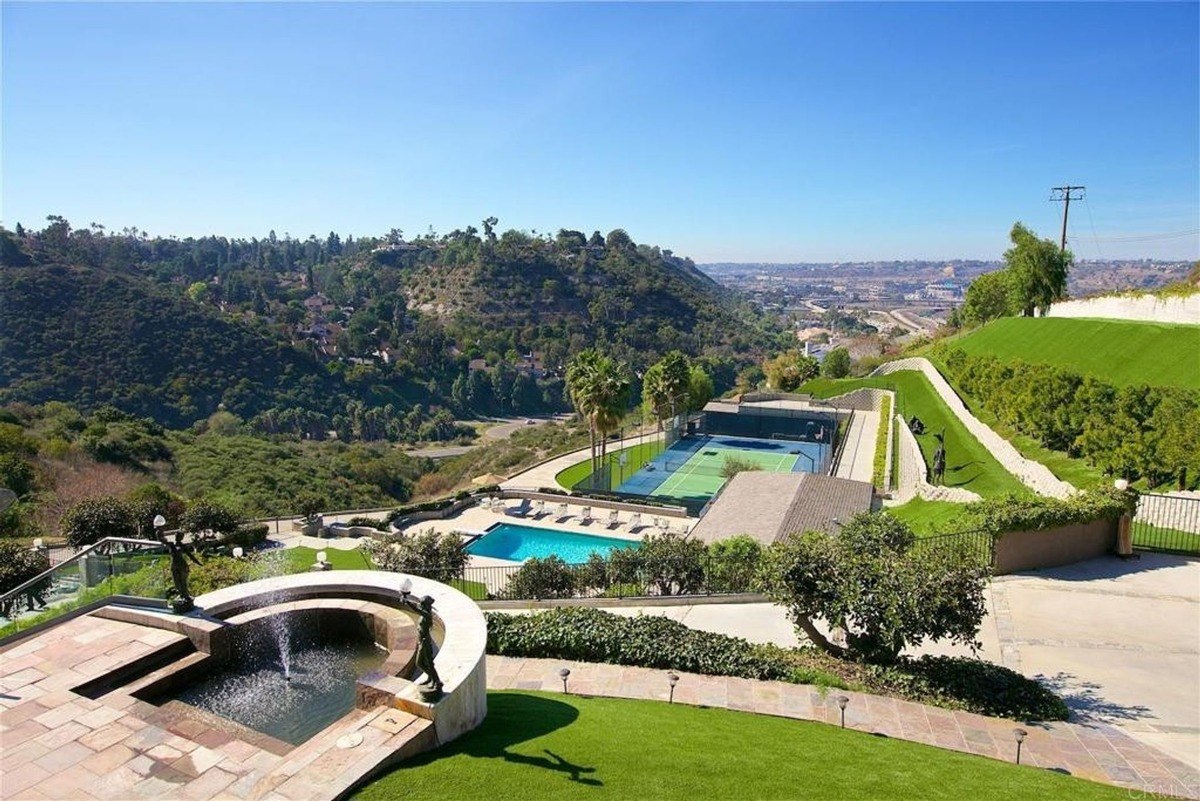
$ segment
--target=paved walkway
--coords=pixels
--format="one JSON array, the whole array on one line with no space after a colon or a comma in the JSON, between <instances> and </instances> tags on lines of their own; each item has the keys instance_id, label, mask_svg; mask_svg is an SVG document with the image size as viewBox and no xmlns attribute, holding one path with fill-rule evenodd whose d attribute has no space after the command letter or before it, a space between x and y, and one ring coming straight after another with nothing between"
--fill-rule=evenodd
<instances>
[{"instance_id":1,"label":"paved walkway","mask_svg":"<svg viewBox=\"0 0 1200 801\"><path fill-rule=\"evenodd\" d=\"M517 474L502 483L501 487L507 489L559 488L556 477L559 472L590 457L590 446L562 455ZM646 442L652 442L662 437L661 432L639 436L634 436L619 440L610 441L607 447L609 453Z\"/></svg>"},{"instance_id":2,"label":"paved walkway","mask_svg":"<svg viewBox=\"0 0 1200 801\"><path fill-rule=\"evenodd\" d=\"M983 444L1002 466L1029 487L1040 494L1064 498L1077 491L1072 485L1059 479L1044 465L1024 457L1006 440L982 422L971 413L950 385L927 359L918 357L899 360L882 364L871 375L884 375L905 370L916 370L924 373L949 408L959 419L973 436Z\"/></svg>"},{"instance_id":3,"label":"paved walkway","mask_svg":"<svg viewBox=\"0 0 1200 801\"><path fill-rule=\"evenodd\" d=\"M1027 724L861 693L836 691L823 693L813 686L681 673L673 699L680 703L730 709L838 725L840 714L835 697L847 695L846 724L848 728L1006 761L1015 759L1014 729L1020 727L1029 732L1022 749L1022 763L1143 792L1200 798L1200 773L1169 756L1136 741L1111 725L1056 722ZM569 690L578 694L667 701L669 692L667 671L557 660L488 657L488 687L495 690L515 689L562 691L559 669L570 668Z\"/></svg>"},{"instance_id":4,"label":"paved walkway","mask_svg":"<svg viewBox=\"0 0 1200 801\"><path fill-rule=\"evenodd\" d=\"M845 441L835 477L873 483L875 449L880 422L880 414L879 410L863 411L855 411Z\"/></svg>"}]
</instances>

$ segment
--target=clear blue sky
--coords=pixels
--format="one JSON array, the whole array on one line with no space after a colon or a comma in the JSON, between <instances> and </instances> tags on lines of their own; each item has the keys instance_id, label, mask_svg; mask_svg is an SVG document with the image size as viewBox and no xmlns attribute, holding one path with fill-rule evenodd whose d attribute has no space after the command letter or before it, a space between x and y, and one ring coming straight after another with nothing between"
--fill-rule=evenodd
<instances>
[{"instance_id":1,"label":"clear blue sky","mask_svg":"<svg viewBox=\"0 0 1200 801\"><path fill-rule=\"evenodd\" d=\"M1200 228L1200 4L1177 4L417 5L360 4L54 5L3 3L3 223L41 227L46 214L61 213L77 225L136 226L156 234L283 235L447 231L496 214L503 228L607 230L622 226L635 238L705 261L802 261L889 258L997 258L1016 219L1057 240L1061 206L1048 202L1049 186L1086 183L1089 202L1072 206L1071 235L1076 256L1197 258L1198 235L1148 242L1116 240Z\"/></svg>"}]
</instances>

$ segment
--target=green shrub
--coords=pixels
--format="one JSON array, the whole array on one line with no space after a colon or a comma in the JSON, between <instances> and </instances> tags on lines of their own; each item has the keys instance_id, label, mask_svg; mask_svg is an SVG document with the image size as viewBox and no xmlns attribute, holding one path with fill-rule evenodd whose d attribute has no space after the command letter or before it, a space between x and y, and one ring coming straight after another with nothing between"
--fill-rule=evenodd
<instances>
[{"instance_id":1,"label":"green shrub","mask_svg":"<svg viewBox=\"0 0 1200 801\"><path fill-rule=\"evenodd\" d=\"M245 549L255 548L267 541L270 527L266 524L240 526L236 531L229 534L222 540L222 544L229 547L241 547Z\"/></svg>"},{"instance_id":2,"label":"green shrub","mask_svg":"<svg viewBox=\"0 0 1200 801\"><path fill-rule=\"evenodd\" d=\"M745 535L741 535L711 543L707 549L707 558L704 563L705 573L705 590L714 593L741 593L754 591L757 586L755 578L762 555L762 546L754 539Z\"/></svg>"},{"instance_id":3,"label":"green shrub","mask_svg":"<svg viewBox=\"0 0 1200 801\"><path fill-rule=\"evenodd\" d=\"M526 560L519 570L511 576L505 586L501 597L515 599L540 599L569 598L574 595L577 585L576 569L565 563L560 557L552 555L544 559L534 557Z\"/></svg>"},{"instance_id":4,"label":"green shrub","mask_svg":"<svg viewBox=\"0 0 1200 801\"><path fill-rule=\"evenodd\" d=\"M0 540L0 594L5 593L43 572L49 568L49 562L45 553L13 541Z\"/></svg>"},{"instance_id":5,"label":"green shrub","mask_svg":"<svg viewBox=\"0 0 1200 801\"><path fill-rule=\"evenodd\" d=\"M387 520L368 517L360 517L352 517L347 523L348 526L357 527L367 527L386 532L389 527Z\"/></svg>"},{"instance_id":6,"label":"green shrub","mask_svg":"<svg viewBox=\"0 0 1200 801\"><path fill-rule=\"evenodd\" d=\"M1070 712L1061 698L1038 683L1010 669L979 659L927 655L916 659L905 659L890 667L868 666L873 683L881 689L945 705L959 706L980 714L1017 719L1038 720L1066 720Z\"/></svg>"},{"instance_id":7,"label":"green shrub","mask_svg":"<svg viewBox=\"0 0 1200 801\"><path fill-rule=\"evenodd\" d=\"M725 675L756 679L792 680L794 668L784 659L773 657L769 649L759 649L743 639L689 629L682 624L661 616L625 617L590 608L559 608L531 615L488 614L488 652L496 655L552 658L611 663L652 668L673 669L709 675Z\"/></svg>"},{"instance_id":8,"label":"green shrub","mask_svg":"<svg viewBox=\"0 0 1200 801\"><path fill-rule=\"evenodd\" d=\"M107 496L82 500L69 508L63 516L61 523L62 531L69 546L79 549L108 537L133 537L137 535L135 513L129 504L118 498Z\"/></svg>"},{"instance_id":9,"label":"green shrub","mask_svg":"<svg viewBox=\"0 0 1200 801\"><path fill-rule=\"evenodd\" d=\"M1074 494L1065 499L1042 496L1023 496L1011 495L977 501L967 505L956 523L960 530L987 530L995 535L1011 531L1037 531L1103 519L1115 519L1132 510L1136 503L1136 494L1107 488Z\"/></svg>"},{"instance_id":10,"label":"green shrub","mask_svg":"<svg viewBox=\"0 0 1200 801\"><path fill-rule=\"evenodd\" d=\"M361 548L376 569L430 577L445 582L462 577L469 556L460 536L451 532L440 536L431 528L423 532L391 538L377 535L363 541Z\"/></svg>"},{"instance_id":11,"label":"green shrub","mask_svg":"<svg viewBox=\"0 0 1200 801\"><path fill-rule=\"evenodd\" d=\"M889 423L891 419L891 396L883 395L881 402L881 409L880 422L875 445L872 482L880 490L885 491L889 488L884 485L888 438L890 427Z\"/></svg>"}]
</instances>

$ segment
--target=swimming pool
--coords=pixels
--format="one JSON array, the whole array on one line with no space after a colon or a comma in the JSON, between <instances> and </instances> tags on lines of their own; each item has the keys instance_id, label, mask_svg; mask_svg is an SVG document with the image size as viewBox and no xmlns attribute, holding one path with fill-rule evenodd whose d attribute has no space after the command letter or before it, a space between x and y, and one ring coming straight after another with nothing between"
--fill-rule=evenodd
<instances>
[{"instance_id":1,"label":"swimming pool","mask_svg":"<svg viewBox=\"0 0 1200 801\"><path fill-rule=\"evenodd\" d=\"M467 546L466 551L473 555L516 561L522 561L532 557L545 558L554 554L569 564L583 564L593 552L603 556L618 548L636 548L641 544L635 541L508 523L498 523L488 529L484 535Z\"/></svg>"}]
</instances>

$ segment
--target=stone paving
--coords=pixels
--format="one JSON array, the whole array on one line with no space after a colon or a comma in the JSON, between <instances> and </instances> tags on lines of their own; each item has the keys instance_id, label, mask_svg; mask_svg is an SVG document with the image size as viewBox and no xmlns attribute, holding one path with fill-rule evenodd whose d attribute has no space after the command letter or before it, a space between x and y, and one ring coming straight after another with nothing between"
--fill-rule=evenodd
<instances>
[{"instance_id":1,"label":"stone paving","mask_svg":"<svg viewBox=\"0 0 1200 801\"><path fill-rule=\"evenodd\" d=\"M117 691L93 699L72 691L114 669L184 640L175 632L87 615L72 619L0 651L0 798L61 801L103 799L263 799L267 801L297 801L335 798L381 765L426 748L433 734L431 721L388 707L354 711L297 748L218 719L191 711L184 715L171 703L158 707ZM353 732L362 736L362 742L351 748L339 747L338 739Z\"/></svg>"},{"instance_id":2,"label":"stone paving","mask_svg":"<svg viewBox=\"0 0 1200 801\"><path fill-rule=\"evenodd\" d=\"M847 728L1007 761L1015 760L1014 729L1021 728L1028 732L1021 754L1022 763L1126 788L1132 792L1200 798L1200 773L1177 760L1137 741L1110 725L1056 722L1028 724L856 692L823 692L813 686L681 673L674 695L675 702L838 724L840 715L835 697L844 694L850 699L845 711ZM558 660L488 657L488 689L562 691L561 667L570 668L568 691L578 694L667 701L669 693L667 671Z\"/></svg>"}]
</instances>

